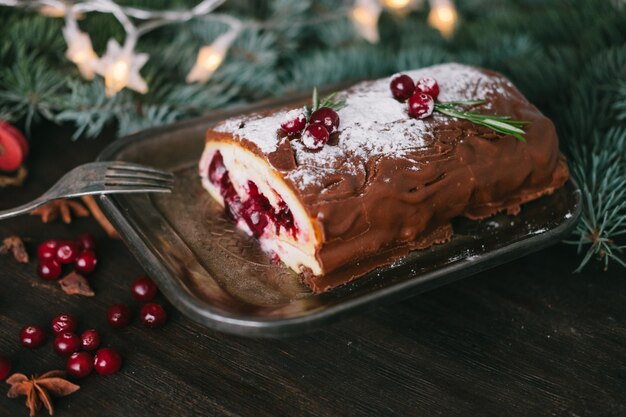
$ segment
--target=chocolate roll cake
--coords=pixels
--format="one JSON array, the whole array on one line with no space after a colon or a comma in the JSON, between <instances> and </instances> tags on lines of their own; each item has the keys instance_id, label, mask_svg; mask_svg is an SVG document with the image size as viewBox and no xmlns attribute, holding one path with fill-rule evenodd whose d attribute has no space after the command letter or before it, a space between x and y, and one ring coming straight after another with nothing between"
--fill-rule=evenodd
<instances>
[{"instance_id":1,"label":"chocolate roll cake","mask_svg":"<svg viewBox=\"0 0 626 417\"><path fill-rule=\"evenodd\" d=\"M458 64L443 64L405 73L413 79L434 78L438 84L438 99L441 103L474 100L483 100L471 108L472 112L526 121L522 140L470 121L437 112L423 119L409 117L406 104L396 100L390 91L390 78L358 84L336 96L345 100L345 106L337 112L338 120L325 119L331 137L319 141L315 131L308 128L300 134L289 131L294 124L304 126L309 116L301 109L287 109L267 114L254 114L226 120L207 132L205 149L199 165L202 184L241 229L258 240L263 249L302 275L304 282L316 292L322 292L352 280L372 269L404 255L413 249L420 249L449 240L453 234L451 220L458 216L481 219L502 211L515 216L520 210L520 205L552 192L566 182L569 174L564 157L559 152L554 124L539 112L505 77L491 71Z\"/></svg>"}]
</instances>

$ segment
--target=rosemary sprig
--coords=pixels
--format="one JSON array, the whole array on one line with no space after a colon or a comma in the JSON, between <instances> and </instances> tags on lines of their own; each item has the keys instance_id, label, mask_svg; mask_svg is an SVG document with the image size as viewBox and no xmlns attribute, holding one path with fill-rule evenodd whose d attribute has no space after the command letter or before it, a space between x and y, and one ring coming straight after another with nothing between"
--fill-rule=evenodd
<instances>
[{"instance_id":1,"label":"rosemary sprig","mask_svg":"<svg viewBox=\"0 0 626 417\"><path fill-rule=\"evenodd\" d=\"M316 87L315 89L314 87L312 95L312 103L311 107L305 105L304 108L306 118L308 122L312 113L318 109L322 107L328 107L336 111L338 111L346 107L346 100L335 100L337 93L335 92L323 98L320 103L318 91Z\"/></svg>"},{"instance_id":2,"label":"rosemary sprig","mask_svg":"<svg viewBox=\"0 0 626 417\"><path fill-rule=\"evenodd\" d=\"M473 123L487 127L499 133L511 135L521 142L527 142L523 136L526 132L521 128L530 123L526 121L512 120L507 116L484 115L459 109L458 106L469 105L475 105L484 103L484 100L470 100L466 101L454 101L439 103L435 103L435 110L443 114L454 117L467 120Z\"/></svg>"}]
</instances>

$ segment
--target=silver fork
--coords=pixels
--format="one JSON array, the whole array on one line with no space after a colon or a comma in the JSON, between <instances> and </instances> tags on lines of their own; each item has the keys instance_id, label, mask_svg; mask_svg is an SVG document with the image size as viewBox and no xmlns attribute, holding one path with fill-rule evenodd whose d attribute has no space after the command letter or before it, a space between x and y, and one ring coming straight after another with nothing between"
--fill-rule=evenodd
<instances>
[{"instance_id":1,"label":"silver fork","mask_svg":"<svg viewBox=\"0 0 626 417\"><path fill-rule=\"evenodd\" d=\"M171 192L174 178L170 173L142 165L124 162L92 162L77 167L67 173L45 193L33 201L17 207L0 212L0 220L27 213L53 200L97 194L132 193L159 192Z\"/></svg>"}]
</instances>

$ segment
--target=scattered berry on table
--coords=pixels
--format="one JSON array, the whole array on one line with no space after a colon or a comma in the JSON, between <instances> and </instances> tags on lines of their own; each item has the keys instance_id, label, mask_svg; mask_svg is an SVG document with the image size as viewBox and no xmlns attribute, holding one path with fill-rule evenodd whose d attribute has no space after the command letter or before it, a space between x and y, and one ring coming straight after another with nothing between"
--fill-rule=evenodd
<instances>
[{"instance_id":1,"label":"scattered berry on table","mask_svg":"<svg viewBox=\"0 0 626 417\"><path fill-rule=\"evenodd\" d=\"M52 323L52 329L55 334L58 334L66 332L74 332L77 327L77 320L73 315L69 314L61 314L53 318Z\"/></svg>"},{"instance_id":2,"label":"scattered berry on table","mask_svg":"<svg viewBox=\"0 0 626 417\"><path fill-rule=\"evenodd\" d=\"M41 326L35 325L27 325L21 329L20 334L20 341L22 346L26 347L35 348L39 347L44 344L46 339L46 335L45 331Z\"/></svg>"},{"instance_id":3,"label":"scattered berry on table","mask_svg":"<svg viewBox=\"0 0 626 417\"><path fill-rule=\"evenodd\" d=\"M122 359L120 355L116 350L109 348L102 348L97 351L95 355L94 362L94 367L97 373L103 375L111 375L116 373L120 370L122 363Z\"/></svg>"},{"instance_id":4,"label":"scattered berry on table","mask_svg":"<svg viewBox=\"0 0 626 417\"><path fill-rule=\"evenodd\" d=\"M131 320L131 312L127 305L121 304L115 304L108 308L106 315L107 321L111 327L116 328L122 328L128 326Z\"/></svg>"},{"instance_id":5,"label":"scattered berry on table","mask_svg":"<svg viewBox=\"0 0 626 417\"><path fill-rule=\"evenodd\" d=\"M79 337L75 334L71 332L65 332L57 335L53 343L55 352L61 356L68 356L77 351L81 348L81 341Z\"/></svg>"},{"instance_id":6,"label":"scattered berry on table","mask_svg":"<svg viewBox=\"0 0 626 417\"><path fill-rule=\"evenodd\" d=\"M149 277L143 276L139 277L133 281L131 288L133 296L137 301L144 302L148 302L153 300L156 295L158 290L156 284Z\"/></svg>"},{"instance_id":7,"label":"scattered berry on table","mask_svg":"<svg viewBox=\"0 0 626 417\"><path fill-rule=\"evenodd\" d=\"M88 352L82 351L72 353L67 360L66 369L69 375L76 378L83 378L91 374L93 370L94 366L94 355Z\"/></svg>"},{"instance_id":8,"label":"scattered berry on table","mask_svg":"<svg viewBox=\"0 0 626 417\"><path fill-rule=\"evenodd\" d=\"M94 329L88 329L83 332L80 337L81 341L82 348L85 350L90 351L94 350L98 348L100 344L100 336L98 331Z\"/></svg>"},{"instance_id":9,"label":"scattered berry on table","mask_svg":"<svg viewBox=\"0 0 626 417\"><path fill-rule=\"evenodd\" d=\"M39 263L37 269L37 274L43 279L47 281L53 281L58 280L61 274L62 270L61 264L55 259L42 259Z\"/></svg>"},{"instance_id":10,"label":"scattered berry on table","mask_svg":"<svg viewBox=\"0 0 626 417\"><path fill-rule=\"evenodd\" d=\"M98 261L95 253L91 250L85 250L79 254L76 258L74 265L75 269L79 272L84 274L88 274L92 273L95 269Z\"/></svg>"},{"instance_id":11,"label":"scattered berry on table","mask_svg":"<svg viewBox=\"0 0 626 417\"><path fill-rule=\"evenodd\" d=\"M140 312L140 319L143 325L151 328L163 326L167 318L167 315L164 309L161 305L154 303L148 303L143 306Z\"/></svg>"}]
</instances>

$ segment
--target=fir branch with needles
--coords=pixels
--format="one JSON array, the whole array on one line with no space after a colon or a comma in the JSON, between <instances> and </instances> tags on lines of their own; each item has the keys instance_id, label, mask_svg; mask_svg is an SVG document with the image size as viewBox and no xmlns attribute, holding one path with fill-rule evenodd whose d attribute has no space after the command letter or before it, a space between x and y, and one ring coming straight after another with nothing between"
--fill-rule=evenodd
<instances>
[{"instance_id":1,"label":"fir branch with needles","mask_svg":"<svg viewBox=\"0 0 626 417\"><path fill-rule=\"evenodd\" d=\"M324 107L330 108L334 110L334 111L338 111L346 107L346 100L336 100L337 93L334 92L325 97L320 101L318 91L316 87L314 87L312 95L311 106L305 105L304 107L304 111L306 118L308 124L311 114L317 110Z\"/></svg>"},{"instance_id":2,"label":"fir branch with needles","mask_svg":"<svg viewBox=\"0 0 626 417\"><path fill-rule=\"evenodd\" d=\"M443 114L461 119L467 120L475 124L484 126L504 135L511 135L521 142L526 142L524 136L525 132L522 128L530 122L525 121L513 120L508 116L485 115L460 109L459 106L469 106L483 104L485 100L470 100L466 101L454 101L435 103L435 110Z\"/></svg>"}]
</instances>

